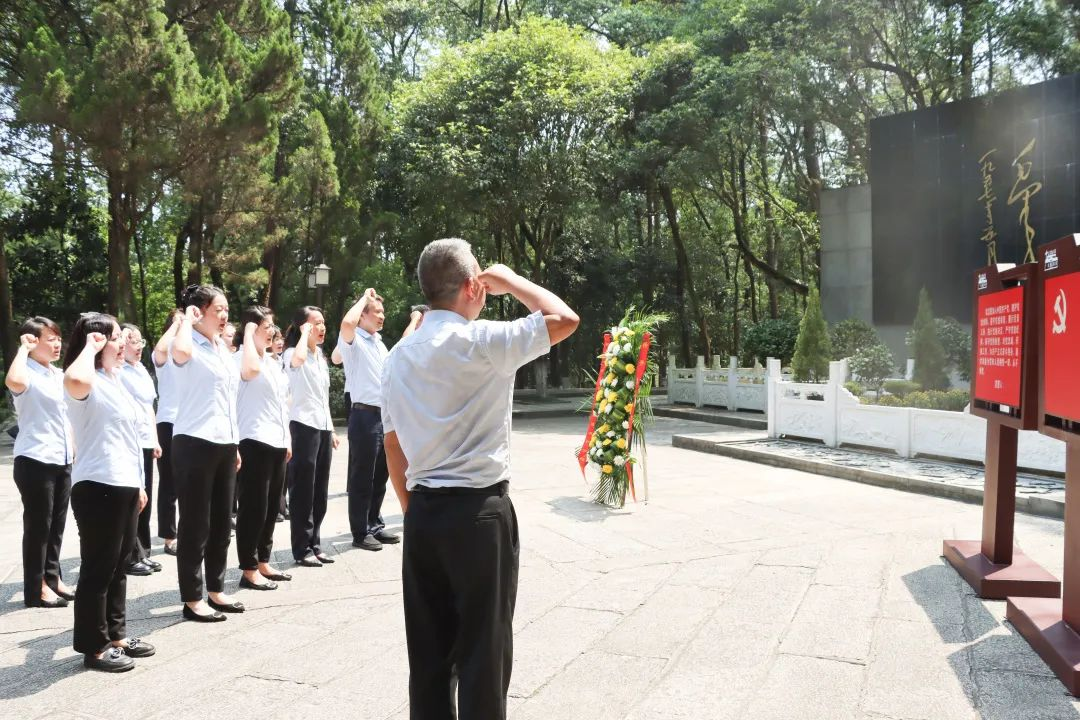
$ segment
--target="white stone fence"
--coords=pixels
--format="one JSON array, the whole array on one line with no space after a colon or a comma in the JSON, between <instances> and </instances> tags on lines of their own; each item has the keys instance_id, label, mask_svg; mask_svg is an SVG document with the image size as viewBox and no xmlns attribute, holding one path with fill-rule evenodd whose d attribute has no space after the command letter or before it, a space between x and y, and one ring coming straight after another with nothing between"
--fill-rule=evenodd
<instances>
[{"instance_id":1,"label":"white stone fence","mask_svg":"<svg viewBox=\"0 0 1080 720\"><path fill-rule=\"evenodd\" d=\"M767 408L766 368L739 368L737 357L730 357L728 367L722 367L720 357L714 357L713 368L706 368L703 356L698 356L695 368L676 368L676 357L671 355L668 364L668 398L670 402L690 404L698 407L715 406L732 410L751 410L765 412Z\"/></svg>"},{"instance_id":2,"label":"white stone fence","mask_svg":"<svg viewBox=\"0 0 1080 720\"><path fill-rule=\"evenodd\" d=\"M767 370L768 437L778 438L787 436L819 440L829 447L858 446L892 451L904 458L926 456L980 462L985 460L986 420L968 413L863 404L842 386L847 376L847 361L831 362L829 382L820 384L792 382L782 377L778 360L769 360ZM1020 431L1018 466L1033 470L1064 471L1065 444L1033 431Z\"/></svg>"}]
</instances>

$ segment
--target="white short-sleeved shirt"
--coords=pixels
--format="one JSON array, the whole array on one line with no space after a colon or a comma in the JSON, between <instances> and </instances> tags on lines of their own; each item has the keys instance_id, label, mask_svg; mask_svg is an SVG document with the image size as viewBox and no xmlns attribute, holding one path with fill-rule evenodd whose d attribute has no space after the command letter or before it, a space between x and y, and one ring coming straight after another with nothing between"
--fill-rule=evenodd
<instances>
[{"instance_id":1,"label":"white short-sleeved shirt","mask_svg":"<svg viewBox=\"0 0 1080 720\"><path fill-rule=\"evenodd\" d=\"M172 361L170 356L163 365L159 366L154 362L155 371L158 382L158 401L156 419L156 423L175 423L178 405L178 391L176 383L176 367Z\"/></svg>"},{"instance_id":2,"label":"white short-sleeved shirt","mask_svg":"<svg viewBox=\"0 0 1080 720\"><path fill-rule=\"evenodd\" d=\"M239 368L223 341L219 337L212 342L199 332L192 330L192 356L183 366L173 362L178 395L177 416L174 422L173 435L185 435L202 439L215 444L237 444L239 440L236 403L240 379Z\"/></svg>"},{"instance_id":3,"label":"white short-sleeved shirt","mask_svg":"<svg viewBox=\"0 0 1080 720\"><path fill-rule=\"evenodd\" d=\"M283 355L283 361L289 381L290 395L290 405L289 420L320 430L334 430L329 403L329 367L320 347L309 351L305 363L297 368L292 367L291 360L296 348L287 348Z\"/></svg>"},{"instance_id":4,"label":"white short-sleeved shirt","mask_svg":"<svg viewBox=\"0 0 1080 720\"><path fill-rule=\"evenodd\" d=\"M103 370L98 370L89 395L81 401L66 395L66 403L78 451L72 469L72 485L86 480L112 486L142 488L144 479L143 460L139 428L145 411L124 387L118 377L111 377Z\"/></svg>"},{"instance_id":5,"label":"white short-sleeved shirt","mask_svg":"<svg viewBox=\"0 0 1080 720\"><path fill-rule=\"evenodd\" d=\"M379 334L372 334L357 326L353 343L346 343L339 337L337 348L341 353L345 375L345 391L349 393L351 402L381 407L382 402L381 381L383 367L388 351Z\"/></svg>"},{"instance_id":6,"label":"white short-sleeved shirt","mask_svg":"<svg viewBox=\"0 0 1080 720\"><path fill-rule=\"evenodd\" d=\"M144 366L140 363L133 364L125 363L118 374L123 385L144 410L140 425L141 448L146 449L152 449L157 447L154 404L157 395L153 380Z\"/></svg>"},{"instance_id":7,"label":"white short-sleeved shirt","mask_svg":"<svg viewBox=\"0 0 1080 720\"><path fill-rule=\"evenodd\" d=\"M427 313L420 328L396 345L384 363L382 417L384 433L395 432L408 461L407 487L486 487L510 478L510 442L513 383L516 369L549 351L550 341L543 314L538 312L512 322L472 321L450 311L434 310Z\"/></svg>"},{"instance_id":8,"label":"white short-sleeved shirt","mask_svg":"<svg viewBox=\"0 0 1080 720\"><path fill-rule=\"evenodd\" d=\"M261 358L260 373L252 380L241 380L237 400L239 434L240 440L251 439L282 450L289 447L288 420L288 380L279 362L266 351ZM238 367L242 364L243 348L234 355Z\"/></svg>"},{"instance_id":9,"label":"white short-sleeved shirt","mask_svg":"<svg viewBox=\"0 0 1080 720\"><path fill-rule=\"evenodd\" d=\"M73 454L72 436L67 414L63 384L63 371L51 365L43 365L28 356L26 390L12 396L18 419L19 431L15 441L13 453L15 457L23 456L43 463L62 466L71 463Z\"/></svg>"}]
</instances>

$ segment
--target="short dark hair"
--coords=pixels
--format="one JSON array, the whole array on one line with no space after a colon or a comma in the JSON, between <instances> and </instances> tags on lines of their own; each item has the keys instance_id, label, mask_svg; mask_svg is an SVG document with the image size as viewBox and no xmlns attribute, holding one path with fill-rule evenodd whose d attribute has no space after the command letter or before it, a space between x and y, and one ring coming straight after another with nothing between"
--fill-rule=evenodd
<instances>
[{"instance_id":1,"label":"short dark hair","mask_svg":"<svg viewBox=\"0 0 1080 720\"><path fill-rule=\"evenodd\" d=\"M183 315L185 311L179 308L175 308L167 313L162 329L161 336L168 332L172 325L174 317L178 314Z\"/></svg>"},{"instance_id":2,"label":"short dark hair","mask_svg":"<svg viewBox=\"0 0 1080 720\"><path fill-rule=\"evenodd\" d=\"M430 306L423 304L417 304L410 307L410 313L415 312L420 312L422 315L425 314L431 310Z\"/></svg>"},{"instance_id":3,"label":"short dark hair","mask_svg":"<svg viewBox=\"0 0 1080 720\"><path fill-rule=\"evenodd\" d=\"M218 295L225 297L224 290L212 285L200 285L194 284L186 287L181 297L181 306L185 311L187 307L194 306L202 310L209 306Z\"/></svg>"},{"instance_id":4,"label":"short dark hair","mask_svg":"<svg viewBox=\"0 0 1080 720\"><path fill-rule=\"evenodd\" d=\"M29 334L40 339L43 330L48 329L62 337L61 329L58 324L50 319L43 316L33 316L25 320L18 330L18 336Z\"/></svg>"},{"instance_id":5,"label":"short dark hair","mask_svg":"<svg viewBox=\"0 0 1080 720\"><path fill-rule=\"evenodd\" d=\"M285 349L294 348L298 344L300 337L302 325L306 323L311 314L315 312L323 313L322 309L316 306L308 305L299 308L294 314L285 336Z\"/></svg>"},{"instance_id":6,"label":"short dark hair","mask_svg":"<svg viewBox=\"0 0 1080 720\"><path fill-rule=\"evenodd\" d=\"M233 345L237 348L241 348L244 338L241 329L246 327L247 323L251 322L259 325L264 321L273 318L273 311L265 306L257 305L253 305L246 308L242 311L239 325L233 339Z\"/></svg>"},{"instance_id":7,"label":"short dark hair","mask_svg":"<svg viewBox=\"0 0 1080 720\"><path fill-rule=\"evenodd\" d=\"M91 333L95 332L104 334L107 338L111 336L114 325L117 325L117 320L111 315L100 313L84 313L76 323L69 339L67 349L63 359L62 366L65 371L82 352L86 345L87 336ZM100 350L95 357L95 368L101 368L101 355Z\"/></svg>"}]
</instances>

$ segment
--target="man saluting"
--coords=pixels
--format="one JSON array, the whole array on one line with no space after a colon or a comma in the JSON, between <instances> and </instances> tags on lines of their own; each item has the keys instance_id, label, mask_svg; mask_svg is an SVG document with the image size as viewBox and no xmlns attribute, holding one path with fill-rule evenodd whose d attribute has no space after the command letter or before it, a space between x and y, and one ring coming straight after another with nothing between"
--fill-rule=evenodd
<instances>
[{"instance_id":1,"label":"man saluting","mask_svg":"<svg viewBox=\"0 0 1080 720\"><path fill-rule=\"evenodd\" d=\"M382 416L389 476L406 512L402 573L410 679L411 720L498 720L506 717L506 700L512 668L512 622L516 598L519 552L517 519L509 496L509 449L513 383L516 370L575 332L580 318L559 297L498 264L481 271L468 243L459 239L441 239L426 245L417 269L421 288L431 307L419 329L395 345L384 365ZM510 293L532 313L511 322L477 321L488 296ZM457 716L454 711L454 680L457 684Z\"/></svg>"}]
</instances>

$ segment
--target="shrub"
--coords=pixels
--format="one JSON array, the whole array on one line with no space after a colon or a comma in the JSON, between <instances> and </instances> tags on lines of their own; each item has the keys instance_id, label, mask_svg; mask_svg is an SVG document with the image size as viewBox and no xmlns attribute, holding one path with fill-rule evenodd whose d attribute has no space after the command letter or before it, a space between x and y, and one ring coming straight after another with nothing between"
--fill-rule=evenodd
<instances>
[{"instance_id":1,"label":"shrub","mask_svg":"<svg viewBox=\"0 0 1080 720\"><path fill-rule=\"evenodd\" d=\"M964 390L952 390L948 391L934 390L912 392L902 400L905 407L962 412L969 401L969 393Z\"/></svg>"},{"instance_id":2,"label":"shrub","mask_svg":"<svg viewBox=\"0 0 1080 720\"><path fill-rule=\"evenodd\" d=\"M335 418L344 418L347 414L344 397L345 376L343 367L331 365L329 368L330 382L329 396L331 416Z\"/></svg>"},{"instance_id":3,"label":"shrub","mask_svg":"<svg viewBox=\"0 0 1080 720\"><path fill-rule=\"evenodd\" d=\"M903 398L908 394L919 390L920 386L916 382L905 380L889 380L884 382L883 389L890 394Z\"/></svg>"},{"instance_id":4,"label":"shrub","mask_svg":"<svg viewBox=\"0 0 1080 720\"><path fill-rule=\"evenodd\" d=\"M895 362L890 350L883 343L860 349L851 359L849 363L850 369L857 379L861 381L880 395L881 386L884 379L894 372Z\"/></svg>"},{"instance_id":5,"label":"shrub","mask_svg":"<svg viewBox=\"0 0 1080 720\"><path fill-rule=\"evenodd\" d=\"M924 390L942 390L948 387L946 369L948 361L940 339L938 335L929 294L924 287L920 292L917 312L913 323L911 335L911 348L914 359L914 379Z\"/></svg>"},{"instance_id":6,"label":"shrub","mask_svg":"<svg viewBox=\"0 0 1080 720\"><path fill-rule=\"evenodd\" d=\"M878 344L881 342L875 329L870 325L860 320L849 318L838 323L830 329L830 335L832 347L832 360L838 360L854 356L860 349Z\"/></svg>"},{"instance_id":7,"label":"shrub","mask_svg":"<svg viewBox=\"0 0 1080 720\"><path fill-rule=\"evenodd\" d=\"M890 395L878 397L874 404L890 407L903 407L904 403L902 399L896 396Z\"/></svg>"},{"instance_id":8,"label":"shrub","mask_svg":"<svg viewBox=\"0 0 1080 720\"><path fill-rule=\"evenodd\" d=\"M822 311L819 294L816 289L812 289L809 295L805 312L801 321L792 362L792 367L796 381L805 381L822 382L828 378L828 370L831 353L831 345L826 323Z\"/></svg>"},{"instance_id":9,"label":"shrub","mask_svg":"<svg viewBox=\"0 0 1080 720\"><path fill-rule=\"evenodd\" d=\"M857 398L861 398L865 391L864 386L858 382L854 381L849 381L844 383L844 386L847 391Z\"/></svg>"},{"instance_id":10,"label":"shrub","mask_svg":"<svg viewBox=\"0 0 1080 720\"><path fill-rule=\"evenodd\" d=\"M780 318L765 320L747 328L742 339L744 360L749 366L756 358L763 364L768 357L780 359L782 364L786 366L791 362L798 334L798 324L790 319Z\"/></svg>"}]
</instances>

